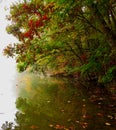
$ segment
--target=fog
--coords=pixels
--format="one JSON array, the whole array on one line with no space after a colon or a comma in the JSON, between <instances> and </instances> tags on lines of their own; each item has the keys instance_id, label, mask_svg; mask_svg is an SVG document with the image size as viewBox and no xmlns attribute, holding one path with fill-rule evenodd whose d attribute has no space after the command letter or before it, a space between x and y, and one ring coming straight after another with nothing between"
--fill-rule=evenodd
<instances>
[{"instance_id":1,"label":"fog","mask_svg":"<svg viewBox=\"0 0 116 130\"><path fill-rule=\"evenodd\" d=\"M0 88L0 126L6 121L14 121L15 111L16 113L15 102L16 98L15 91L15 83L16 69L15 65L16 66L15 60L11 58L6 58L8 57L3 56L3 48L9 44L9 43L13 43L17 41L13 36L6 33L5 29L8 24L9 24L7 20L6 19L6 14L7 16L9 11L8 9L12 2L17 1L15 0L0 0L0 83L1 81ZM5 10L6 9L8 10Z\"/></svg>"}]
</instances>

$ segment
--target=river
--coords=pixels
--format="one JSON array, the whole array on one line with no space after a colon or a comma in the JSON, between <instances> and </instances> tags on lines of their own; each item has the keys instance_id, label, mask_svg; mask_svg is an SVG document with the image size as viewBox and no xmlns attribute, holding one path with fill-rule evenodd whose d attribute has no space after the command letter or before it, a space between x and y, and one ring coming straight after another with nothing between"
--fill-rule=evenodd
<instances>
[{"instance_id":1,"label":"river","mask_svg":"<svg viewBox=\"0 0 116 130\"><path fill-rule=\"evenodd\" d=\"M17 110L15 120L18 124L15 129L28 130L36 129L37 130L57 130L55 129L64 130L85 130L83 129L90 130L115 130L116 112L115 106L116 104L112 102L109 100L107 95L97 94L96 91L89 95L87 90L83 89L81 85L77 82L76 83L73 79L63 78L44 77L40 77L37 75L26 72L17 75L16 86L16 92L17 96L16 103Z\"/></svg>"},{"instance_id":2,"label":"river","mask_svg":"<svg viewBox=\"0 0 116 130\"><path fill-rule=\"evenodd\" d=\"M108 95L98 94L93 92L89 95L87 90L86 90L77 82L72 79L67 78L39 77L38 75L27 72L22 73L18 74L14 71L10 72L6 65L5 70L5 74L1 75L2 83L3 87L0 88L0 101L1 105L0 110L1 111L0 118L0 122L2 124L6 121L10 122L14 122L15 128L14 130L30 130L34 129L39 130L54 130L58 129L65 130L85 130L83 129L90 130L115 130L116 116L116 112L115 103L110 101ZM4 83L4 78L6 79ZM15 123L14 121L15 118ZM7 129L2 129L5 130Z\"/></svg>"}]
</instances>

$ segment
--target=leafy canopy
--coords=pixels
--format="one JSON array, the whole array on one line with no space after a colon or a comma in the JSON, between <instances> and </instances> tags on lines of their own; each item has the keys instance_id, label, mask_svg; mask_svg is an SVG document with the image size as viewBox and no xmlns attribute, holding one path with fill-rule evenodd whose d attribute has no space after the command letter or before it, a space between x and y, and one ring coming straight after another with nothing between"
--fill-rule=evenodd
<instances>
[{"instance_id":1,"label":"leafy canopy","mask_svg":"<svg viewBox=\"0 0 116 130\"><path fill-rule=\"evenodd\" d=\"M116 11L115 6L115 0L82 0L57 0L59 1L51 0L46 0L42 1L38 0L34 0L26 1L27 0L18 3L14 3L11 7L9 16L6 18L11 21L11 25L8 25L6 29L8 33L14 35L19 41L19 43L11 44L7 46L4 50L4 54L8 56L15 57L18 64L19 71L23 71L31 67L33 71L42 71L43 73L48 72L53 74L60 73L64 75L68 75L72 74L79 78L80 74L83 79L91 80L94 78L97 82L101 83L105 83L110 82L115 78L115 72L116 58L115 60L116 52L115 42L116 32L116 20L115 15Z\"/></svg>"}]
</instances>

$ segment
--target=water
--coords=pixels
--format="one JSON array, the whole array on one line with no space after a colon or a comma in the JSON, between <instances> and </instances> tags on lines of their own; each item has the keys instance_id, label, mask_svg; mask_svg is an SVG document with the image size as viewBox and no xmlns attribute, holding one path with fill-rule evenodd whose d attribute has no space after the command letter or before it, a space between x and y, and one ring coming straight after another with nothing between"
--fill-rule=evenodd
<instances>
[{"instance_id":1,"label":"water","mask_svg":"<svg viewBox=\"0 0 116 130\"><path fill-rule=\"evenodd\" d=\"M14 114L16 110L15 105L15 103L14 103L16 99L15 90L14 92L15 84L15 76L16 70L15 63L14 59L7 59L7 58L3 56L3 48L9 44L10 43L17 41L13 36L7 34L5 30L6 26L8 25L8 21L6 21L6 15L8 15L9 10L5 11L4 8L9 6L13 1L17 1L15 0L0 0L0 26L1 24L0 31L0 84L1 82L0 89L0 125L7 120L12 121L14 121Z\"/></svg>"},{"instance_id":2,"label":"water","mask_svg":"<svg viewBox=\"0 0 116 130\"><path fill-rule=\"evenodd\" d=\"M33 129L40 130L53 130L57 129L66 130L84 130L82 129L91 130L115 130L116 116L115 118L116 110L114 106L113 107L114 104L107 99L107 96L102 95L98 96L94 93L90 95L77 83L75 83L72 79L60 78L43 78L37 76L37 75L26 73L22 73L24 74L19 74L17 81L17 95L16 106L18 110L15 119L18 125L17 127L22 130L29 130Z\"/></svg>"},{"instance_id":3,"label":"water","mask_svg":"<svg viewBox=\"0 0 116 130\"><path fill-rule=\"evenodd\" d=\"M12 67L14 67L13 64L14 63L9 60L8 61L4 58L1 55L0 60L0 83L1 81L0 90L0 127L1 125L1 124L7 120L12 121L14 120L14 114L16 109L15 107L15 103L14 103L16 99L15 92L13 88L15 84L14 85L15 81L15 69Z\"/></svg>"}]
</instances>

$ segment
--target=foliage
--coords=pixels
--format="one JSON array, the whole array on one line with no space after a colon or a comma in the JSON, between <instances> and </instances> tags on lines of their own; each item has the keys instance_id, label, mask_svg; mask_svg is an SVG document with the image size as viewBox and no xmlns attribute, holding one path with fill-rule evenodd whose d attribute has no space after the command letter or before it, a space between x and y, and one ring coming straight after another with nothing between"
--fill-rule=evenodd
<instances>
[{"instance_id":1,"label":"foliage","mask_svg":"<svg viewBox=\"0 0 116 130\"><path fill-rule=\"evenodd\" d=\"M116 66L111 67L107 72L106 75L102 77L102 82L106 82L104 83L111 82L113 80L115 72L116 72Z\"/></svg>"},{"instance_id":2,"label":"foliage","mask_svg":"<svg viewBox=\"0 0 116 130\"><path fill-rule=\"evenodd\" d=\"M76 70L80 73L82 78L90 80L94 77L98 83L101 82L104 84L112 81L115 77L115 69L116 61L115 57L116 55L115 41L116 33L116 20L115 15L116 11L115 6L115 0L101 0L97 1L87 0L73 0L69 1L65 0L57 0L59 1L51 0L46 0L42 1L38 0L30 0L32 1L27 1L15 3L11 6L10 15L6 18L12 21L12 25L8 25L6 29L8 33L13 35L18 38L19 44L9 45L4 49L4 54L11 57L15 56L17 61L19 70L23 71L30 67L39 66L39 71L45 72L47 71L52 74L61 73L65 75L69 74L73 74ZM110 74L109 73L110 70L112 70Z\"/></svg>"}]
</instances>

